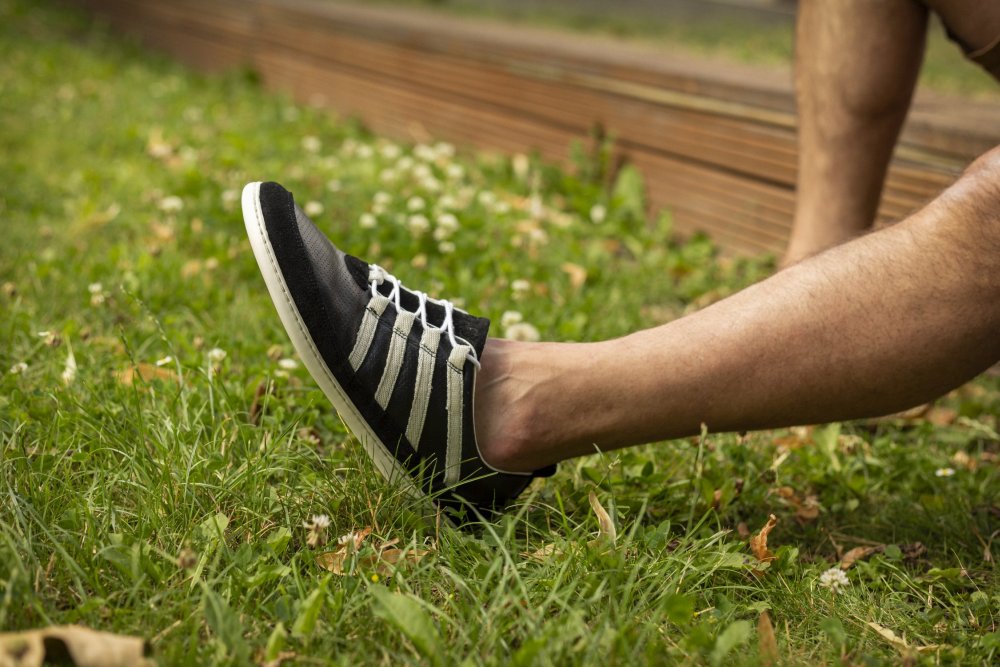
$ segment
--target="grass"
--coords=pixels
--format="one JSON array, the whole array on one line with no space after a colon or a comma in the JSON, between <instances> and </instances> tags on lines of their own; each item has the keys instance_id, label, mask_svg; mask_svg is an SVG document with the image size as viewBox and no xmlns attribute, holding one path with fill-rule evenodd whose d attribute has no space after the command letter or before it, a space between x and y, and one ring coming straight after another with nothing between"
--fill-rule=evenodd
<instances>
[{"instance_id":1,"label":"grass","mask_svg":"<svg viewBox=\"0 0 1000 667\"><path fill-rule=\"evenodd\" d=\"M524 4L477 0L374 0L381 4L410 6L441 12L510 23L599 35L657 46L667 52L684 52L726 60L773 66L790 66L793 58L794 30L791 21L748 23L706 12L704 16L679 18L668 14L658 18L653 12L631 13L608 9L596 10L590 6L564 2ZM965 58L958 46L948 39L941 23L935 19L929 29L924 65L920 77L920 87L938 92L994 99L1000 97L997 81L980 67Z\"/></svg>"},{"instance_id":2,"label":"grass","mask_svg":"<svg viewBox=\"0 0 1000 667\"><path fill-rule=\"evenodd\" d=\"M708 239L673 240L668 215L645 220L635 173L606 188L601 156L578 156L576 168L563 172L532 159L458 153L446 145L402 146L260 89L248 73L206 78L142 52L68 10L20 0L0 0L0 209L5 235L0 264L0 631L72 623L148 637L162 664L245 664L283 655L300 664L758 664L760 612L769 610L783 664L996 663L1000 577L988 553L998 526L1000 381L986 376L945 398L932 418L833 425L812 430L707 436L566 462L503 520L468 533L449 528L380 479L294 356L265 291L243 232L236 196L246 180L274 177L286 182L346 250L365 256L416 258L391 267L402 279L442 294L466 294L470 307L499 321L512 310L550 339L602 339L671 318L767 275L769 261L721 259ZM374 533L338 576L319 567L302 524L315 514L329 514L331 538L370 526ZM888 546L846 572L850 583L835 595L819 582L841 552L870 542ZM431 550L393 571L375 566L373 545L399 538L398 548ZM764 566L753 557L742 532L759 530L772 512L780 520L769 539L777 558ZM448 239L412 232L447 206L459 211L460 227ZM599 524L587 501L594 491L619 528L616 545L595 538ZM912 646L941 645L916 655L874 633L868 622L893 630Z\"/></svg>"}]
</instances>

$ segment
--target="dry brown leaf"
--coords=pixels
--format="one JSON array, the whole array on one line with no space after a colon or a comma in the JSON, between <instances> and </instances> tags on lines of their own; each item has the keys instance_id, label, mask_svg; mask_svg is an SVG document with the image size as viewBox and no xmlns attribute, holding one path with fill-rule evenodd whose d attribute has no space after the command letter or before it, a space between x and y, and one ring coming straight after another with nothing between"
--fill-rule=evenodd
<instances>
[{"instance_id":1,"label":"dry brown leaf","mask_svg":"<svg viewBox=\"0 0 1000 667\"><path fill-rule=\"evenodd\" d=\"M542 562L546 562L550 557L559 556L565 552L557 547L554 543L550 543L532 552L522 552L521 555L526 558Z\"/></svg>"},{"instance_id":2,"label":"dry brown leaf","mask_svg":"<svg viewBox=\"0 0 1000 667\"><path fill-rule=\"evenodd\" d=\"M148 383L154 380L171 381L177 381L177 374L169 368L161 367L147 363L141 363L116 373L116 377L122 385L132 386L138 378L144 383Z\"/></svg>"},{"instance_id":3,"label":"dry brown leaf","mask_svg":"<svg viewBox=\"0 0 1000 667\"><path fill-rule=\"evenodd\" d=\"M16 633L0 633L0 667L34 667L46 664L66 664L78 667L128 667L156 664L146 657L151 653L148 643L142 638L99 632L80 626L57 626L38 630Z\"/></svg>"},{"instance_id":4,"label":"dry brown leaf","mask_svg":"<svg viewBox=\"0 0 1000 667\"><path fill-rule=\"evenodd\" d=\"M778 520L774 514L770 514L766 525L761 529L759 533L750 537L750 546L753 554L761 563L773 561L776 557L768 548L768 537L770 533L776 525Z\"/></svg>"},{"instance_id":5,"label":"dry brown leaf","mask_svg":"<svg viewBox=\"0 0 1000 667\"><path fill-rule=\"evenodd\" d=\"M779 652L773 626L767 611L765 610L760 614L758 625L758 635L760 659L761 664L767 667L779 663Z\"/></svg>"},{"instance_id":6,"label":"dry brown leaf","mask_svg":"<svg viewBox=\"0 0 1000 667\"><path fill-rule=\"evenodd\" d=\"M560 266L561 270L567 274L569 278L571 286L575 289L578 289L582 287L586 281L588 274L587 269L575 263L565 262Z\"/></svg>"},{"instance_id":7,"label":"dry brown leaf","mask_svg":"<svg viewBox=\"0 0 1000 667\"><path fill-rule=\"evenodd\" d=\"M591 491L588 497L590 504L596 515L598 520L600 531L598 539L602 538L606 538L613 544L616 542L617 534L616 528L609 514L600 502L595 492Z\"/></svg>"},{"instance_id":8,"label":"dry brown leaf","mask_svg":"<svg viewBox=\"0 0 1000 667\"><path fill-rule=\"evenodd\" d=\"M772 440L773 444L784 449L793 450L812 444L812 434L815 428L811 426L806 426L802 427L794 427L789 429L789 435L781 436Z\"/></svg>"},{"instance_id":9,"label":"dry brown leaf","mask_svg":"<svg viewBox=\"0 0 1000 667\"><path fill-rule=\"evenodd\" d=\"M947 426L953 424L959 416L958 412L949 408L936 406L928 410L924 417L925 420L936 426Z\"/></svg>"},{"instance_id":10,"label":"dry brown leaf","mask_svg":"<svg viewBox=\"0 0 1000 667\"><path fill-rule=\"evenodd\" d=\"M905 638L899 636L892 630L874 622L867 622L868 626L886 641L902 652L916 651L919 653L932 652L938 650L944 646L940 644L935 644L920 646L913 646L906 642Z\"/></svg>"},{"instance_id":11,"label":"dry brown leaf","mask_svg":"<svg viewBox=\"0 0 1000 667\"><path fill-rule=\"evenodd\" d=\"M841 559L839 565L842 570L848 570L859 560L865 559L876 553L881 553L885 550L885 545L877 545L873 546L860 546L852 549L845 553Z\"/></svg>"},{"instance_id":12,"label":"dry brown leaf","mask_svg":"<svg viewBox=\"0 0 1000 667\"><path fill-rule=\"evenodd\" d=\"M292 660L297 657L297 653L290 651L281 651L276 655L274 659L266 661L261 663L261 667L280 667L284 662Z\"/></svg>"},{"instance_id":13,"label":"dry brown leaf","mask_svg":"<svg viewBox=\"0 0 1000 667\"><path fill-rule=\"evenodd\" d=\"M357 570L374 573L383 576L391 576L398 567L417 563L434 550L417 548L401 549L390 546L398 543L399 539L393 539L380 545L376 551L357 558L355 564ZM317 565L339 576L345 575L349 569L349 560L360 548L372 529L368 527L360 531L349 533L338 540L341 546L334 551L317 555Z\"/></svg>"}]
</instances>

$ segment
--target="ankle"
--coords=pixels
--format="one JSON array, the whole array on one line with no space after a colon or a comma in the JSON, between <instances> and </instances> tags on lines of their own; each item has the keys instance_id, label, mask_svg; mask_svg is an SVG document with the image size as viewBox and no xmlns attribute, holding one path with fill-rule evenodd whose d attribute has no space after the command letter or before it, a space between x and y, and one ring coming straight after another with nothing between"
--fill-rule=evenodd
<instances>
[{"instance_id":1,"label":"ankle","mask_svg":"<svg viewBox=\"0 0 1000 667\"><path fill-rule=\"evenodd\" d=\"M482 366L477 377L474 412L476 436L480 455L486 463L497 470L515 472L529 472L548 464L534 460L532 443L536 442L532 429L532 402L524 387L517 387L524 382L515 378L512 371L517 363L519 343L489 338L482 360Z\"/></svg>"}]
</instances>

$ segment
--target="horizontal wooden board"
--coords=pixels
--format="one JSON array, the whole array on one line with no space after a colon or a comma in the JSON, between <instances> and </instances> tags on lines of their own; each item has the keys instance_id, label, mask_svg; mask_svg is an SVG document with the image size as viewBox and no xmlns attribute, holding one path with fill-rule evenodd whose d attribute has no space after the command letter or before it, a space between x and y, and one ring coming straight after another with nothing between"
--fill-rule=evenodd
<instances>
[{"instance_id":1,"label":"horizontal wooden board","mask_svg":"<svg viewBox=\"0 0 1000 667\"><path fill-rule=\"evenodd\" d=\"M615 150L645 173L650 206L672 209L678 232L708 231L727 251L780 253L787 240L794 210L794 186L797 160L793 95L789 75L737 65L721 68L712 63L599 38L531 30L404 9L371 8L314 0L181 0L153 4L138 0L79 0L113 24L204 70L249 65L259 70L265 83L311 103L322 102L343 115L356 115L377 132L403 140L432 136L479 148L512 152L536 151L549 160L566 160L571 142L593 136L595 128L614 141ZM890 169L878 216L880 223L897 220L916 210L954 180L967 162L1000 141L1000 104L919 95Z\"/></svg>"}]
</instances>

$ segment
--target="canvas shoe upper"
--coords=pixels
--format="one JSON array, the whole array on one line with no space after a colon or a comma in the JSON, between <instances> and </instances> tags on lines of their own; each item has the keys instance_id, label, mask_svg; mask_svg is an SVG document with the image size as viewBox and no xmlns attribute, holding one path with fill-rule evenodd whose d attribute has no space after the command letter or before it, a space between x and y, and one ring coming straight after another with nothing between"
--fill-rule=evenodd
<instances>
[{"instance_id":1,"label":"canvas shoe upper","mask_svg":"<svg viewBox=\"0 0 1000 667\"><path fill-rule=\"evenodd\" d=\"M396 278L379 267L342 252L325 237L294 202L292 194L277 183L250 183L243 190L242 204L245 223L257 261L282 322L304 364L386 478L410 480L415 490L452 511L470 507L487 516L500 510L523 491L534 477L552 474L554 467L533 474L496 471L482 459L476 440L473 418L473 399L477 372L489 329L489 320L471 315L447 302L429 298L424 293L405 288Z\"/></svg>"}]
</instances>

